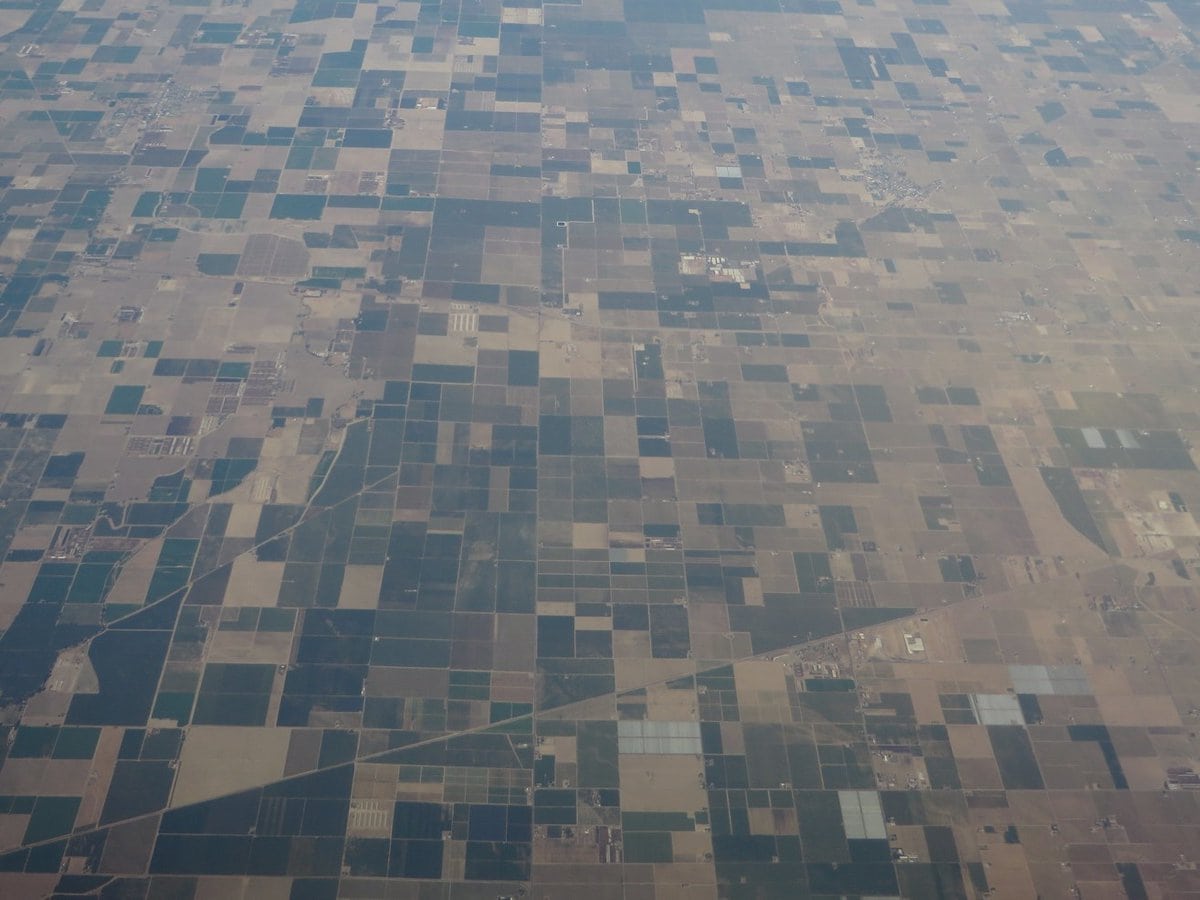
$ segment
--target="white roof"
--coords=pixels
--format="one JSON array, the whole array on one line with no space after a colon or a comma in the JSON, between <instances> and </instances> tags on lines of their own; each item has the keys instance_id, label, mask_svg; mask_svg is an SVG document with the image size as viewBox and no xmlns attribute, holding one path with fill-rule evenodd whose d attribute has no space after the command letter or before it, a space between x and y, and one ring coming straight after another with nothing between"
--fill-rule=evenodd
<instances>
[{"instance_id":1,"label":"white roof","mask_svg":"<svg viewBox=\"0 0 1200 900\"><path fill-rule=\"evenodd\" d=\"M887 834L878 793L874 791L838 791L839 803L841 807L844 829L847 839L887 839Z\"/></svg>"},{"instance_id":2,"label":"white roof","mask_svg":"<svg viewBox=\"0 0 1200 900\"><path fill-rule=\"evenodd\" d=\"M1055 666L1033 665L1010 665L1010 675L1015 693L1075 695L1088 694L1092 693L1086 674L1080 665L1059 665Z\"/></svg>"},{"instance_id":3,"label":"white roof","mask_svg":"<svg viewBox=\"0 0 1200 900\"><path fill-rule=\"evenodd\" d=\"M1016 696L1008 694L971 694L970 700L978 722L983 725L1026 725L1021 711L1019 701Z\"/></svg>"},{"instance_id":4,"label":"white roof","mask_svg":"<svg viewBox=\"0 0 1200 900\"><path fill-rule=\"evenodd\" d=\"M699 723L691 721L668 721L618 720L618 752L629 754L665 754L696 755L702 752Z\"/></svg>"}]
</instances>

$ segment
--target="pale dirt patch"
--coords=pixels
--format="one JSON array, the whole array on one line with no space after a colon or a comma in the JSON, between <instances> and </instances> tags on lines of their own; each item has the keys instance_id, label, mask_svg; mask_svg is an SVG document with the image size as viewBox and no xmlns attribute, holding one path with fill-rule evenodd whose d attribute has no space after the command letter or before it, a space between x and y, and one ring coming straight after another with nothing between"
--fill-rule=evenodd
<instances>
[{"instance_id":1,"label":"pale dirt patch","mask_svg":"<svg viewBox=\"0 0 1200 900\"><path fill-rule=\"evenodd\" d=\"M291 735L291 729L214 726L193 726L188 731L181 753L177 778L170 805L176 807L231 793L281 778Z\"/></svg>"},{"instance_id":2,"label":"pale dirt patch","mask_svg":"<svg viewBox=\"0 0 1200 900\"><path fill-rule=\"evenodd\" d=\"M622 788L622 809L626 811L678 811L692 813L705 807L708 798L703 784L703 763L701 757L686 755L658 755L622 754L619 761L620 781Z\"/></svg>"},{"instance_id":3,"label":"pale dirt patch","mask_svg":"<svg viewBox=\"0 0 1200 900\"><path fill-rule=\"evenodd\" d=\"M338 600L338 608L363 609L377 609L383 571L383 566L353 565L346 565L342 585Z\"/></svg>"},{"instance_id":4,"label":"pale dirt patch","mask_svg":"<svg viewBox=\"0 0 1200 900\"><path fill-rule=\"evenodd\" d=\"M228 586L225 593L223 603L224 608L246 606L275 607L283 575L285 562L260 562L251 554L242 554L234 560Z\"/></svg>"}]
</instances>

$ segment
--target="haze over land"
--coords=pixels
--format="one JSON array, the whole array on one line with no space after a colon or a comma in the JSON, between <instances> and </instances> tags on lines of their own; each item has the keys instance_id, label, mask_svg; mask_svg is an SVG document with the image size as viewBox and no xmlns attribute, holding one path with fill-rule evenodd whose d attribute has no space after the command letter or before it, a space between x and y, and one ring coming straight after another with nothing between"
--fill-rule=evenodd
<instances>
[{"instance_id":1,"label":"haze over land","mask_svg":"<svg viewBox=\"0 0 1200 900\"><path fill-rule=\"evenodd\" d=\"M11 897L482 900L501 898L1182 897L1200 891L1200 613L1198 322L1200 15L1190 3L771 0L218 3L12 0L0 15L0 896Z\"/></svg>"}]
</instances>

